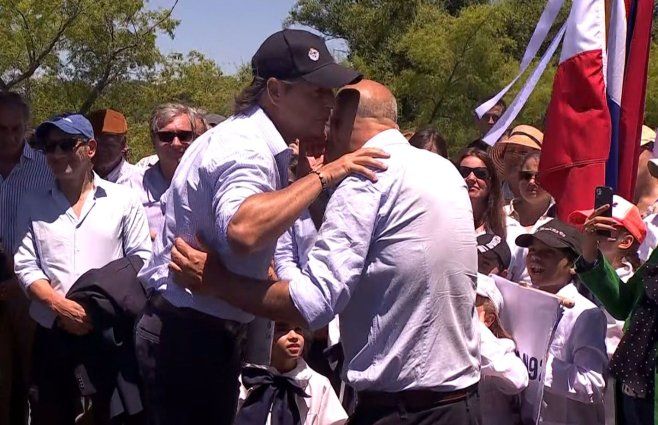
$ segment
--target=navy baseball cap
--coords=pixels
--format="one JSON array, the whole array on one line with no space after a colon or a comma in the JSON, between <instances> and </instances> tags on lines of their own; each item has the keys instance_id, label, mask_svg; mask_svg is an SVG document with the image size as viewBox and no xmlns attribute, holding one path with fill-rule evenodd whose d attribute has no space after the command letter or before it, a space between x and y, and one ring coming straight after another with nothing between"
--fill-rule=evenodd
<instances>
[{"instance_id":1,"label":"navy baseball cap","mask_svg":"<svg viewBox=\"0 0 658 425\"><path fill-rule=\"evenodd\" d=\"M285 29L269 36L262 44L252 58L252 70L253 76L265 79L273 77L279 79L290 79L299 78L323 88L338 88L349 84L358 82L363 76L359 72L337 64L329 51L323 38L305 30Z\"/></svg>"},{"instance_id":2,"label":"navy baseball cap","mask_svg":"<svg viewBox=\"0 0 658 425\"><path fill-rule=\"evenodd\" d=\"M94 139L94 134L92 125L89 120L80 114L69 114L65 115L57 116L48 121L44 122L38 126L35 132L36 139L38 143L45 143L44 139L51 128L54 127L69 135L76 136L81 136L86 139Z\"/></svg>"},{"instance_id":3,"label":"navy baseball cap","mask_svg":"<svg viewBox=\"0 0 658 425\"><path fill-rule=\"evenodd\" d=\"M497 235L489 234L485 233L477 237L477 244L478 254L498 261L504 270L510 268L511 258L511 252L507 242Z\"/></svg>"}]
</instances>

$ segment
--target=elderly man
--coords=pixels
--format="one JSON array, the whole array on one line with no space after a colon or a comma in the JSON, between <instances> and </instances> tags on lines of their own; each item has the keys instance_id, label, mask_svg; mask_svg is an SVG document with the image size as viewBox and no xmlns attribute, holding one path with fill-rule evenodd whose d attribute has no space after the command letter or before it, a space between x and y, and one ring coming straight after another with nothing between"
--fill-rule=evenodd
<instances>
[{"instance_id":1,"label":"elderly man","mask_svg":"<svg viewBox=\"0 0 658 425\"><path fill-rule=\"evenodd\" d=\"M25 141L26 129L30 119L29 107L19 94L11 92L0 92L0 249L5 253L5 261L0 263L0 425L19 424L26 424L28 417L27 399L29 370L34 322L29 318L28 311L29 301L21 291L13 270L12 254L22 236L24 229L17 228L16 224L23 212L19 208L22 198L30 193L43 191L55 182L43 155L30 147Z\"/></svg>"},{"instance_id":2,"label":"elderly man","mask_svg":"<svg viewBox=\"0 0 658 425\"><path fill-rule=\"evenodd\" d=\"M90 321L83 308L75 302L64 297L79 277L89 270L102 267L116 259L135 254L145 261L149 258L151 245L145 215L142 207L129 189L100 179L92 170L92 161L97 146L91 124L81 115L68 115L55 118L40 125L36 131L37 142L46 155L48 164L56 180L56 185L47 190L31 193L25 197L21 207L27 231L14 255L14 268L19 282L31 300L30 315L37 323L34 346L33 369L33 386L31 392L32 424L74 424L79 394L69 359L61 348L67 340L67 334L84 335L90 331Z\"/></svg>"},{"instance_id":3,"label":"elderly man","mask_svg":"<svg viewBox=\"0 0 658 425\"><path fill-rule=\"evenodd\" d=\"M245 324L253 320L253 316L220 300L191 293L174 282L168 266L175 237L182 235L192 244L198 232L219 252L232 270L260 279L266 278L277 239L324 189L334 186L351 172L360 172L372 178L375 174L368 168L382 165L371 157L383 155L379 150L368 150L349 155L286 187L290 154L288 143L294 140L314 140L322 136L334 102L333 89L359 79L361 74L336 64L330 54L323 39L307 31L287 29L274 34L264 41L252 59L253 82L237 98L234 116L207 132L189 149L178 168L167 196L165 222L162 235L156 238L153 258L139 274L146 285L156 291L136 328L136 345L151 412L150 421L155 424L195 424L202 423L231 424L237 403L241 350ZM262 347L272 346L268 338L262 338Z\"/></svg>"},{"instance_id":4,"label":"elderly man","mask_svg":"<svg viewBox=\"0 0 658 425\"><path fill-rule=\"evenodd\" d=\"M181 283L214 296L251 313L308 325L313 330L325 325L340 313L341 335L345 357L344 379L359 392L356 410L350 424L479 424L479 402L476 390L479 379L479 340L476 332L475 289L477 266L475 235L470 217L471 208L464 182L450 162L439 156L411 147L397 128L395 99L386 87L371 81L363 81L340 91L331 124L330 141L340 134L348 135L348 152L363 147L376 147L390 153L386 171L379 172L375 183L358 176L347 177L336 189L328 203L324 221L303 271L289 281L269 282L257 281L229 273L213 256L210 261L178 238L172 254L172 269ZM352 124L342 110L356 94L360 98L351 136L344 128ZM437 191L429 182L441 182L443 190Z\"/></svg>"},{"instance_id":5,"label":"elderly man","mask_svg":"<svg viewBox=\"0 0 658 425\"><path fill-rule=\"evenodd\" d=\"M131 176L136 172L136 168L125 160L125 153L127 149L127 139L126 134L128 130L127 122L125 116L119 112L111 109L103 109L91 112L88 118L92 125L97 144L97 151L93 159L94 167L94 171L102 178L113 183L122 184L129 184Z\"/></svg>"},{"instance_id":6,"label":"elderly man","mask_svg":"<svg viewBox=\"0 0 658 425\"><path fill-rule=\"evenodd\" d=\"M195 131L196 125L206 125L202 122L202 116L198 114L189 107L181 104L169 103L157 106L150 116L150 135L158 160L146 167L138 168L128 185L139 193L140 199L146 211L150 232L153 238L160 233L164 222L164 214L161 202L162 196L169 187L177 167L184 153L197 136Z\"/></svg>"}]
</instances>

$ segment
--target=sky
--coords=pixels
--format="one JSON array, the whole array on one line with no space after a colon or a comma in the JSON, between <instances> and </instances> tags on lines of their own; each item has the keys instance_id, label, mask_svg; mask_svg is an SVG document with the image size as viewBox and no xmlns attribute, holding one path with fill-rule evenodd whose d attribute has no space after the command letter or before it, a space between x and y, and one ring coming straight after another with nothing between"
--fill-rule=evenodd
<instances>
[{"instance_id":1,"label":"sky","mask_svg":"<svg viewBox=\"0 0 658 425\"><path fill-rule=\"evenodd\" d=\"M241 64L250 62L251 57L265 38L275 32L282 29L282 24L295 4L295 0L179 0L174 10L173 16L180 21L173 40L166 35L159 35L157 43L163 53L177 52L186 53L193 49L199 51L216 62L225 73L232 74ZM148 8L169 8L174 4L174 0L148 0ZM341 42L329 42L329 49L345 49Z\"/></svg>"}]
</instances>

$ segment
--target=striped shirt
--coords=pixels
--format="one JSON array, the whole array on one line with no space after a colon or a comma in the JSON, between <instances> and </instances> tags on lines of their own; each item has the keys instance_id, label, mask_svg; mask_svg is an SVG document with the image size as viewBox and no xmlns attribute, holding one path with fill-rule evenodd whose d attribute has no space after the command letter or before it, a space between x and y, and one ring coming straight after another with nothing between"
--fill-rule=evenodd
<instances>
[{"instance_id":1,"label":"striped shirt","mask_svg":"<svg viewBox=\"0 0 658 425\"><path fill-rule=\"evenodd\" d=\"M25 195L32 192L39 191L51 187L54 183L54 177L46 162L45 156L25 143L20 160L6 178L0 177L0 242L6 251L13 254L22 239L24 229L17 229L18 207Z\"/></svg>"},{"instance_id":2,"label":"striped shirt","mask_svg":"<svg viewBox=\"0 0 658 425\"><path fill-rule=\"evenodd\" d=\"M190 308L216 317L245 323L252 320L253 316L223 301L209 296L194 294L174 282L168 267L171 249L175 238L180 237L193 246L198 246L195 235L200 234L215 251L219 253L223 262L231 271L252 278L265 279L275 248L275 241L259 252L249 255L239 255L230 249L228 241L228 225L242 203L252 195L279 190L287 184L287 171L292 153L274 125L261 109L257 108L248 116L232 117L200 136L186 151L178 166L166 195L164 227L154 241L152 258L140 272L139 277L149 287L161 292L168 301L178 307Z\"/></svg>"}]
</instances>

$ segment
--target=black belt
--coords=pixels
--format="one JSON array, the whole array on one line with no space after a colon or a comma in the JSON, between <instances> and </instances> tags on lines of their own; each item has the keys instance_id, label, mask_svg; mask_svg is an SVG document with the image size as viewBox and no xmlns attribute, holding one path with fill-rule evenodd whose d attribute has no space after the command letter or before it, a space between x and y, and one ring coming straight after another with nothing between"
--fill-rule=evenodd
<instances>
[{"instance_id":1,"label":"black belt","mask_svg":"<svg viewBox=\"0 0 658 425\"><path fill-rule=\"evenodd\" d=\"M410 390L392 393L369 391L358 392L358 404L375 407L399 407L401 405L410 409L421 409L439 405L445 405L464 400L477 391L478 383L466 388L448 392L441 392L429 390Z\"/></svg>"},{"instance_id":2,"label":"black belt","mask_svg":"<svg viewBox=\"0 0 658 425\"><path fill-rule=\"evenodd\" d=\"M210 315L191 308L183 307L177 307L172 304L158 291L150 295L147 304L147 309L152 308L174 319L187 320L193 321L208 327L219 328L228 331L236 336L242 336L246 331L247 324L231 320L221 318Z\"/></svg>"}]
</instances>

